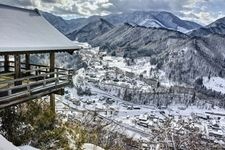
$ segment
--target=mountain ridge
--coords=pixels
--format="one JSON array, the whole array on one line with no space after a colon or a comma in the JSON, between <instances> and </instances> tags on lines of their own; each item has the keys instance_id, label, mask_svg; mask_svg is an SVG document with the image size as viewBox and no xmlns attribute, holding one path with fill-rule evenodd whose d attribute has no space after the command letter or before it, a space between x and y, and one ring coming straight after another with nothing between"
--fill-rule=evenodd
<instances>
[{"instance_id":1,"label":"mountain ridge","mask_svg":"<svg viewBox=\"0 0 225 150\"><path fill-rule=\"evenodd\" d=\"M201 37L206 36L210 34L214 34L225 35L225 17L224 17L222 18L221 18L210 24L206 26L202 27L198 29L196 29L188 33L192 36L196 36Z\"/></svg>"},{"instance_id":2,"label":"mountain ridge","mask_svg":"<svg viewBox=\"0 0 225 150\"><path fill-rule=\"evenodd\" d=\"M181 19L169 12L163 11L136 11L132 12L119 14L112 14L104 16L91 16L87 18L80 18L68 20L64 20L63 18L57 16L56 15L54 19L54 15L48 13L42 12L43 16L59 30L64 34L68 34L77 30L78 30L91 22L92 22L101 18L104 19L115 26L121 25L125 23L125 22L132 23L140 25L144 25L140 23L146 19L150 19L155 21L153 22L157 22L161 25L159 26L162 27L183 32L185 32L201 27L201 25L197 24L197 23ZM148 24L147 27L155 27L154 25ZM62 21L62 26L60 22L60 21Z\"/></svg>"},{"instance_id":3,"label":"mountain ridge","mask_svg":"<svg viewBox=\"0 0 225 150\"><path fill-rule=\"evenodd\" d=\"M68 34L67 35L68 38L72 40L76 40L80 42L88 42L101 35L107 32L113 28L114 28L114 26L105 20L101 18L99 19L89 23L83 27Z\"/></svg>"}]
</instances>

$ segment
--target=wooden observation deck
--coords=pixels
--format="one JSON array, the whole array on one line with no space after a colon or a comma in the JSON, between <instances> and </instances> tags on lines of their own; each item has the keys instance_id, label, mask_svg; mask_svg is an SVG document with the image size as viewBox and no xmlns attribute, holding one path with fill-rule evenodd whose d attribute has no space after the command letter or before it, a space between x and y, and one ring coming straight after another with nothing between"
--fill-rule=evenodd
<instances>
[{"instance_id":1,"label":"wooden observation deck","mask_svg":"<svg viewBox=\"0 0 225 150\"><path fill-rule=\"evenodd\" d=\"M64 88L66 86L71 82L72 76L72 71L67 69L57 68L55 66L55 53L60 52L66 52L72 55L74 51L81 49L57 30L45 19L37 9L33 10L21 8L0 4L0 57L4 56L4 61L0 62L0 109L21 103L48 95L50 96L50 104L53 111L55 110L55 94L63 94ZM31 64L30 57L31 54L44 54L49 55L49 66ZM21 63L21 59L22 55L25 59L24 63ZM10 57L14 57L14 61L9 61Z\"/></svg>"},{"instance_id":2,"label":"wooden observation deck","mask_svg":"<svg viewBox=\"0 0 225 150\"><path fill-rule=\"evenodd\" d=\"M25 63L21 63L21 77L19 78L14 79L15 75L15 62L13 61L9 61L9 68L10 72L4 73L6 72L0 73L0 109L5 107L10 106L28 101L37 98L48 95L52 93L58 94L62 95L64 90L63 90L65 86L67 86L71 82L73 70L58 68L54 68L54 72L50 72L50 67L42 65L38 65L32 64L28 65L33 69L27 71L25 67ZM0 68L4 68L6 66L1 65ZM0 64L4 64L4 62L0 62Z\"/></svg>"}]
</instances>

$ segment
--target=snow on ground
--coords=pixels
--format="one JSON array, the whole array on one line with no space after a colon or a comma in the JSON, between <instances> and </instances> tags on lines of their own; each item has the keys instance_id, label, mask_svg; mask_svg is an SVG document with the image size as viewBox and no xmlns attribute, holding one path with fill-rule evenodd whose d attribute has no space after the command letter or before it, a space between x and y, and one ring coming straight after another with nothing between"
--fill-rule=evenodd
<instances>
[{"instance_id":1,"label":"snow on ground","mask_svg":"<svg viewBox=\"0 0 225 150\"><path fill-rule=\"evenodd\" d=\"M128 137L132 137L136 140L148 138L151 134L151 130L142 126L137 125L135 121L139 119L140 117L145 115L149 116L153 116L156 118L155 120L163 120L171 115L174 116L175 121L178 121L180 117L186 120L191 119L193 114L203 116L209 115L208 113L212 113L225 114L225 110L217 107L213 108L215 109L209 108L204 108L195 106L191 106L187 107L185 105L181 105L175 104L171 105L167 108L163 109L159 109L155 106L139 105L128 102L121 99L115 96L111 93L106 92L90 85L88 85L91 89L91 90L94 95L88 96L78 96L73 88L67 90L69 91L71 99L80 100L82 105L78 106L74 105L72 101L66 99L66 96L63 96L60 101L67 105L68 107L74 108L72 109L68 109L68 111L64 111L64 114L71 115L76 113L76 111L96 111L100 110L98 113L101 117L113 123L112 126L107 127L112 129L114 132L118 132L128 136ZM208 121L202 121L200 125L197 124L195 125L202 129L206 128L209 123ZM103 97L110 98L115 101L111 104L107 104L106 100L99 100L103 98ZM225 127L225 116L221 116L220 125L222 128ZM146 121L146 123L154 125L154 119ZM215 119L219 116L215 115L210 115L210 116ZM140 109L128 109L128 107L135 107ZM93 102L87 105L87 101L91 101ZM165 114L160 113L163 111ZM77 117L80 115L74 115Z\"/></svg>"},{"instance_id":2,"label":"snow on ground","mask_svg":"<svg viewBox=\"0 0 225 150\"><path fill-rule=\"evenodd\" d=\"M74 44L83 48L91 48L91 46L87 43L86 42L82 43L77 41L73 41Z\"/></svg>"},{"instance_id":3,"label":"snow on ground","mask_svg":"<svg viewBox=\"0 0 225 150\"><path fill-rule=\"evenodd\" d=\"M159 80L161 84L162 85L166 87L170 87L175 85L175 83L174 82L169 80L168 78L167 80L166 73L164 71L160 70L159 73Z\"/></svg>"},{"instance_id":4,"label":"snow on ground","mask_svg":"<svg viewBox=\"0 0 225 150\"><path fill-rule=\"evenodd\" d=\"M18 148L21 150L40 150L33 147L28 145L23 145L25 146L19 146Z\"/></svg>"},{"instance_id":5,"label":"snow on ground","mask_svg":"<svg viewBox=\"0 0 225 150\"><path fill-rule=\"evenodd\" d=\"M12 144L12 143L7 140L1 135L0 136L0 150L39 150L31 146L27 145L17 147ZM85 143L82 148L84 150L104 150L104 149L100 147L90 143Z\"/></svg>"},{"instance_id":6,"label":"snow on ground","mask_svg":"<svg viewBox=\"0 0 225 150\"><path fill-rule=\"evenodd\" d=\"M108 62L109 66L112 67L119 67L117 68L124 70L122 71L126 71L134 73L138 75L146 71L146 75L149 75L150 68L154 68L156 66L151 65L150 62L149 58L147 58L135 59L135 63L137 64L128 66L126 63L124 58L122 57L118 57L106 56L102 59L107 62Z\"/></svg>"},{"instance_id":7,"label":"snow on ground","mask_svg":"<svg viewBox=\"0 0 225 150\"><path fill-rule=\"evenodd\" d=\"M128 66L124 58L122 57L105 56L103 59L106 63L107 62L110 67L116 67L124 71L125 73L126 71L129 72L133 73L137 76L141 75L142 73L145 78L153 78L151 77L159 78L161 85L168 87L175 85L176 83L173 82L167 79L166 74L163 70L160 70L156 73L151 72L151 68L152 69L154 70L156 66L155 65L151 65L150 60L151 59L147 57L139 58L134 60L135 63Z\"/></svg>"},{"instance_id":8,"label":"snow on ground","mask_svg":"<svg viewBox=\"0 0 225 150\"><path fill-rule=\"evenodd\" d=\"M100 147L90 143L85 143L82 147L83 150L104 150L104 149Z\"/></svg>"},{"instance_id":9,"label":"snow on ground","mask_svg":"<svg viewBox=\"0 0 225 150\"><path fill-rule=\"evenodd\" d=\"M0 150L18 150L20 149L15 146L1 135L0 136Z\"/></svg>"},{"instance_id":10,"label":"snow on ground","mask_svg":"<svg viewBox=\"0 0 225 150\"><path fill-rule=\"evenodd\" d=\"M225 79L224 79L220 77L211 77L209 81L208 77L203 77L203 84L207 89L211 89L215 91L220 92L224 94L225 94Z\"/></svg>"}]
</instances>

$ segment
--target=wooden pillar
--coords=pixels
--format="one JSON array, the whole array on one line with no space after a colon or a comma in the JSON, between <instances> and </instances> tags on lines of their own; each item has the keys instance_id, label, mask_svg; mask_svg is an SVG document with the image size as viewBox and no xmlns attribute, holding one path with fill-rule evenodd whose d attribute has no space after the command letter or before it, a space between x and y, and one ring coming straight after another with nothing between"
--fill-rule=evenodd
<instances>
[{"instance_id":1,"label":"wooden pillar","mask_svg":"<svg viewBox=\"0 0 225 150\"><path fill-rule=\"evenodd\" d=\"M25 64L26 70L30 70L30 54L25 54ZM30 74L30 72L27 72L26 75L29 76Z\"/></svg>"},{"instance_id":2,"label":"wooden pillar","mask_svg":"<svg viewBox=\"0 0 225 150\"><path fill-rule=\"evenodd\" d=\"M15 67L14 65L15 69L15 74L14 78L16 79L21 77L21 64L20 55L19 54L15 54L14 57L14 58L15 63L14 61L15 65L14 63ZM20 85L23 83L19 82L15 82L15 87L16 85Z\"/></svg>"},{"instance_id":3,"label":"wooden pillar","mask_svg":"<svg viewBox=\"0 0 225 150\"><path fill-rule=\"evenodd\" d=\"M54 72L55 64L55 53L54 52L50 52L50 72ZM55 113L55 94L50 94L50 106L53 113ZM54 77L54 75L49 76L52 77Z\"/></svg>"},{"instance_id":4,"label":"wooden pillar","mask_svg":"<svg viewBox=\"0 0 225 150\"><path fill-rule=\"evenodd\" d=\"M4 70L5 72L9 72L9 55L4 55Z\"/></svg>"},{"instance_id":5,"label":"wooden pillar","mask_svg":"<svg viewBox=\"0 0 225 150\"><path fill-rule=\"evenodd\" d=\"M50 106L51 110L55 115L55 94L50 94Z\"/></svg>"},{"instance_id":6,"label":"wooden pillar","mask_svg":"<svg viewBox=\"0 0 225 150\"><path fill-rule=\"evenodd\" d=\"M55 53L54 52L50 52L50 72L54 72L55 64ZM53 75L53 77L54 77L54 76Z\"/></svg>"}]
</instances>

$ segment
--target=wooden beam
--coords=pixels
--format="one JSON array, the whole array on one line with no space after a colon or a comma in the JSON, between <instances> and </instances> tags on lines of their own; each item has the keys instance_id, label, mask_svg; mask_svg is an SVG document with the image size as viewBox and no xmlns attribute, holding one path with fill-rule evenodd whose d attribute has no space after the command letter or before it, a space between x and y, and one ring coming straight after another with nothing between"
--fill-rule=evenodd
<instances>
[{"instance_id":1,"label":"wooden beam","mask_svg":"<svg viewBox=\"0 0 225 150\"><path fill-rule=\"evenodd\" d=\"M21 64L20 55L19 54L15 54L14 56L15 62L14 66L15 64L15 74L14 79L17 79L21 77ZM16 82L15 83L15 87L16 85L20 85L23 83L20 81Z\"/></svg>"},{"instance_id":2,"label":"wooden beam","mask_svg":"<svg viewBox=\"0 0 225 150\"><path fill-rule=\"evenodd\" d=\"M26 53L28 54L25 54L25 66L26 70L30 70L30 54ZM30 72L27 72L26 75L29 76L30 74Z\"/></svg>"},{"instance_id":3,"label":"wooden beam","mask_svg":"<svg viewBox=\"0 0 225 150\"><path fill-rule=\"evenodd\" d=\"M54 52L50 52L50 72L54 72L55 64L55 53ZM50 94L50 106L53 113L55 113L55 94ZM54 77L54 73L53 75L50 75L50 77Z\"/></svg>"},{"instance_id":4,"label":"wooden beam","mask_svg":"<svg viewBox=\"0 0 225 150\"><path fill-rule=\"evenodd\" d=\"M30 54L40 54L44 53L44 54L48 53L47 54L51 52L57 53L58 52L67 52L71 54L73 54L74 51L78 51L82 49L83 48L77 48L73 49L63 49L59 50L61 49L55 50L42 50L38 49L27 51L16 51L4 52L0 52L0 56L4 56L6 54L11 55L20 54L20 55L29 53Z\"/></svg>"},{"instance_id":5,"label":"wooden beam","mask_svg":"<svg viewBox=\"0 0 225 150\"><path fill-rule=\"evenodd\" d=\"M57 90L61 90L60 86L59 88L57 88L46 90L43 92L29 96L27 96L23 98L19 99L21 98L17 98L17 100L8 100L4 103L0 102L0 111L3 107L4 108L15 105L26 102L27 101L32 100L45 96L49 95L49 93L53 93L59 91Z\"/></svg>"},{"instance_id":6,"label":"wooden beam","mask_svg":"<svg viewBox=\"0 0 225 150\"><path fill-rule=\"evenodd\" d=\"M9 72L9 55L4 55L4 70L5 72Z\"/></svg>"}]
</instances>

